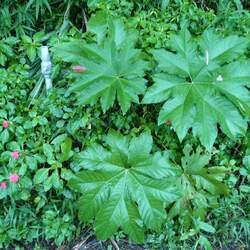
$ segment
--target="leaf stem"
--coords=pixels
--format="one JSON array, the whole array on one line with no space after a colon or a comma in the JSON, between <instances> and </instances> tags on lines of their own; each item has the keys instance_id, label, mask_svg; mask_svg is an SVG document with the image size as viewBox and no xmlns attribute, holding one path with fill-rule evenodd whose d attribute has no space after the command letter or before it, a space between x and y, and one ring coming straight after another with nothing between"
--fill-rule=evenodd
<instances>
[{"instance_id":1,"label":"leaf stem","mask_svg":"<svg viewBox=\"0 0 250 250\"><path fill-rule=\"evenodd\" d=\"M119 246L118 245L114 239L113 241L112 237L110 240L116 250L120 250Z\"/></svg>"}]
</instances>

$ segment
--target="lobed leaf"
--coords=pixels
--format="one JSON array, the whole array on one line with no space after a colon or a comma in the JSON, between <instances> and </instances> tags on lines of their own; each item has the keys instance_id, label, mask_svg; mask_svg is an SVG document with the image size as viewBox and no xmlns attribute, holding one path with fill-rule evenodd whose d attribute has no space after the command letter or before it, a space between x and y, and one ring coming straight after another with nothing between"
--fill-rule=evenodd
<instances>
[{"instance_id":1,"label":"lobed leaf","mask_svg":"<svg viewBox=\"0 0 250 250\"><path fill-rule=\"evenodd\" d=\"M101 28L107 28L107 37L104 31L97 36L98 43L87 43L84 41L74 41L62 44L55 48L55 54L60 57L66 62L70 62L76 65L81 65L86 68L86 72L79 74L74 74L76 80L69 89L70 92L74 92L78 97L79 105L88 104L94 105L99 99L104 112L114 105L115 100L117 99L123 113L127 112L132 103L139 103L138 95L144 94L146 88L146 81L143 77L144 73L147 68L147 62L142 60L140 50L135 49L134 46L136 39L136 33L133 31L127 31L123 23L120 19L106 20L105 14L100 13L93 19L91 19L90 28L95 33ZM100 27L97 27L97 30L92 27L95 22L100 23Z\"/></svg>"},{"instance_id":2,"label":"lobed leaf","mask_svg":"<svg viewBox=\"0 0 250 250\"><path fill-rule=\"evenodd\" d=\"M184 139L190 129L192 129L193 134L199 137L202 144L209 150L211 150L218 133L216 125L220 125L221 130L229 137L233 139L240 135L244 135L247 128L247 120L250 114L250 97L249 90L250 78L249 61L233 61L245 52L248 44L246 39L233 36L222 38L209 31L204 32L199 43L195 43L188 30L182 30L179 35L173 37L172 42L172 46L176 53L171 52L161 49L152 51L161 72L154 75L154 84L147 90L142 103L152 103L165 102L159 114L158 121L158 125L163 124L168 120L172 121L172 125L180 140Z\"/></svg>"},{"instance_id":3,"label":"lobed leaf","mask_svg":"<svg viewBox=\"0 0 250 250\"><path fill-rule=\"evenodd\" d=\"M179 193L171 177L175 176L175 172L163 155L159 151L152 156L151 151L153 142L150 133L144 133L137 137L129 138L111 130L106 138L106 143L110 149L106 149L99 145L94 146L81 153L81 165L86 169L76 174L69 182L70 187L84 194L80 199L78 204L79 214L79 218L84 221L88 221L94 218L97 237L104 240L110 237L120 228L133 240L137 242L143 242L145 227L156 230L159 230L165 217L166 219L165 207L179 198Z\"/></svg>"}]
</instances>

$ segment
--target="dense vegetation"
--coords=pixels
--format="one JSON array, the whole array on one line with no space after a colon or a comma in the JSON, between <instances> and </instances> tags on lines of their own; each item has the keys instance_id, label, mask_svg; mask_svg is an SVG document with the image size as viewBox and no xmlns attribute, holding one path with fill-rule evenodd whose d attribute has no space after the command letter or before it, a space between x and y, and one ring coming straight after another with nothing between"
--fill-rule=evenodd
<instances>
[{"instance_id":1,"label":"dense vegetation","mask_svg":"<svg viewBox=\"0 0 250 250\"><path fill-rule=\"evenodd\" d=\"M40 0L18 1L3 0L0 4L0 197L0 249L9 249L82 249L108 249L249 249L250 222L249 189L250 177L250 134L249 130L250 102L250 1L231 0L209 1L167 0L91 0L87 1L53 0ZM41 71L40 49L42 45L49 45L53 66L52 72L53 86L47 93Z\"/></svg>"}]
</instances>

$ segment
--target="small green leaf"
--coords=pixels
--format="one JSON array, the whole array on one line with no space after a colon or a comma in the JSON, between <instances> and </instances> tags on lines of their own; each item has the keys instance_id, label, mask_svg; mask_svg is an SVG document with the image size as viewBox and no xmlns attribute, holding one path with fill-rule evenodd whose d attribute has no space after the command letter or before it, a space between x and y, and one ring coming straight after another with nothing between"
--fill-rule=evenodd
<instances>
[{"instance_id":1,"label":"small green leaf","mask_svg":"<svg viewBox=\"0 0 250 250\"><path fill-rule=\"evenodd\" d=\"M36 56L36 48L32 45L30 45L27 49L27 54L31 62L33 62L35 60Z\"/></svg>"},{"instance_id":2,"label":"small green leaf","mask_svg":"<svg viewBox=\"0 0 250 250\"><path fill-rule=\"evenodd\" d=\"M70 138L66 138L64 142L61 145L61 152L62 152L60 156L60 162L63 162L69 159L72 155L73 154L71 150L72 146L72 140Z\"/></svg>"},{"instance_id":3,"label":"small green leaf","mask_svg":"<svg viewBox=\"0 0 250 250\"><path fill-rule=\"evenodd\" d=\"M62 178L68 181L69 180L74 176L71 170L63 168L61 170L61 178Z\"/></svg>"},{"instance_id":4,"label":"small green leaf","mask_svg":"<svg viewBox=\"0 0 250 250\"><path fill-rule=\"evenodd\" d=\"M1 134L1 138L2 144L4 144L8 142L9 140L9 133L7 129L3 130L3 132Z\"/></svg>"},{"instance_id":5,"label":"small green leaf","mask_svg":"<svg viewBox=\"0 0 250 250\"><path fill-rule=\"evenodd\" d=\"M215 231L216 231L214 227L209 224L202 221L198 221L198 225L200 228L201 229L206 232L211 233L215 233Z\"/></svg>"},{"instance_id":6,"label":"small green leaf","mask_svg":"<svg viewBox=\"0 0 250 250\"><path fill-rule=\"evenodd\" d=\"M58 173L58 171L56 170L54 170L50 178L51 178L51 182L55 189L59 189L63 187L62 186Z\"/></svg>"},{"instance_id":7,"label":"small green leaf","mask_svg":"<svg viewBox=\"0 0 250 250\"><path fill-rule=\"evenodd\" d=\"M51 145L47 144L43 144L43 150L44 154L47 158L49 160L54 160L53 149Z\"/></svg>"},{"instance_id":8,"label":"small green leaf","mask_svg":"<svg viewBox=\"0 0 250 250\"><path fill-rule=\"evenodd\" d=\"M250 186L248 185L241 185L240 187L240 191L246 193L250 193Z\"/></svg>"},{"instance_id":9,"label":"small green leaf","mask_svg":"<svg viewBox=\"0 0 250 250\"><path fill-rule=\"evenodd\" d=\"M208 239L204 236L201 235L198 240L196 244L195 249L197 249L197 245L199 244L200 246L204 247L204 250L213 250L213 248L211 244Z\"/></svg>"},{"instance_id":10,"label":"small green leaf","mask_svg":"<svg viewBox=\"0 0 250 250\"><path fill-rule=\"evenodd\" d=\"M26 158L26 162L28 166L31 170L36 170L37 168L37 162L36 158L28 156Z\"/></svg>"},{"instance_id":11,"label":"small green leaf","mask_svg":"<svg viewBox=\"0 0 250 250\"><path fill-rule=\"evenodd\" d=\"M67 134L60 134L62 135L58 135L57 137L52 140L51 144L58 145L62 144L65 140L67 138Z\"/></svg>"},{"instance_id":12,"label":"small green leaf","mask_svg":"<svg viewBox=\"0 0 250 250\"><path fill-rule=\"evenodd\" d=\"M47 178L46 178L43 184L45 192L46 192L52 188L52 177L50 176Z\"/></svg>"},{"instance_id":13,"label":"small green leaf","mask_svg":"<svg viewBox=\"0 0 250 250\"><path fill-rule=\"evenodd\" d=\"M34 184L38 184L46 182L45 181L48 177L48 173L49 169L48 168L45 168L37 170L36 174L35 175L33 180L34 182Z\"/></svg>"}]
</instances>

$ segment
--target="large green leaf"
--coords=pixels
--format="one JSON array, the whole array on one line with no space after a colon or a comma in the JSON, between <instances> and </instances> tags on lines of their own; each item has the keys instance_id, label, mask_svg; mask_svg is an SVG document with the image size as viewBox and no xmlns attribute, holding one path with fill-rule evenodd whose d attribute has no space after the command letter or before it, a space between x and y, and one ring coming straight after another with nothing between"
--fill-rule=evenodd
<instances>
[{"instance_id":1,"label":"large green leaf","mask_svg":"<svg viewBox=\"0 0 250 250\"><path fill-rule=\"evenodd\" d=\"M191 127L193 133L198 136L201 142L210 151L217 136L217 124L219 124L222 131L229 137L233 139L239 135L244 135L247 128L247 118L250 114L250 97L249 90L246 86L250 85L250 62L239 60L239 56L246 50L247 42L244 38L240 38L236 36L230 36L225 38L221 38L209 31L205 31L199 43L195 42L187 30L183 30L179 35L173 37L172 46L176 53L171 52L161 49L152 52L159 65L158 66L160 72L154 75L154 84L149 88L144 97L143 103L157 103L165 101L158 118L158 123L162 124L171 119L173 127L177 133L180 140L184 138Z\"/></svg>"},{"instance_id":2,"label":"large green leaf","mask_svg":"<svg viewBox=\"0 0 250 250\"><path fill-rule=\"evenodd\" d=\"M138 103L139 101L138 95L143 94L146 88L146 81L143 77L144 73L147 68L147 63L141 59L141 54L140 50L134 48L136 40L136 34L132 31L127 32L124 25L121 20L117 19L109 22L109 25L102 26L102 28L108 28L107 37L104 36L105 32L101 35L97 37L98 43L93 43L89 44L84 41L75 41L59 45L55 50L57 56L60 56L63 60L86 67L86 72L75 74L76 81L70 86L70 91L76 93L79 98L79 104L95 104L99 99L104 112L114 105L116 98L124 114L130 108L131 102ZM95 17L102 23L105 21L99 20L101 15ZM96 21L92 19L91 26ZM95 29L91 28L92 31L97 32Z\"/></svg>"},{"instance_id":3,"label":"large green leaf","mask_svg":"<svg viewBox=\"0 0 250 250\"><path fill-rule=\"evenodd\" d=\"M175 176L175 169L171 167L165 156L159 152L151 155L152 141L152 137L148 132L136 137L131 138L123 136L115 131L111 131L106 138L106 143L109 147L109 150L99 145L95 145L80 154L81 164L86 170L81 171L73 178L69 182L70 187L84 194L80 199L78 204L79 212L79 218L85 222L95 218L95 227L96 233L99 239L106 239L110 237L120 228L133 240L137 242L143 242L145 227L155 230L159 230L163 221L166 216L165 207L179 198L179 193L172 178Z\"/></svg>"}]
</instances>

